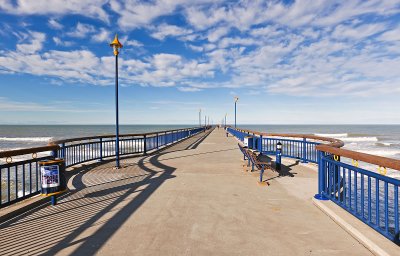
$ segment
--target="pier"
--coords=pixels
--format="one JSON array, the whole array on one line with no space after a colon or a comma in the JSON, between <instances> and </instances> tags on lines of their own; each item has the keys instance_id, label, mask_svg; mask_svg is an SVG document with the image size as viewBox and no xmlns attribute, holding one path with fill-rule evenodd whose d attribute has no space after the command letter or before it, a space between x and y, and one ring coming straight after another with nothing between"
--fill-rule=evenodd
<instances>
[{"instance_id":1,"label":"pier","mask_svg":"<svg viewBox=\"0 0 400 256\"><path fill-rule=\"evenodd\" d=\"M372 234L373 239L379 242L378 247L370 248L338 223L336 218L326 213L327 209L336 213L337 218L358 220L329 201L316 206L314 196L318 190L318 165L313 163L302 163L301 159L283 158L281 171L266 169L263 178L263 184L258 184L259 170L251 172L238 147L238 140L232 135L226 136L225 130L216 128L197 133L161 149L142 156L121 156L121 169L115 169L114 159L87 163L68 168L68 192L59 197L57 206L35 203L35 207L6 220L0 225L0 255L33 255L37 254L54 255L201 255L369 255L383 253L396 253L399 247L361 222ZM3 215L37 201L37 197L32 197L1 210Z\"/></svg>"}]
</instances>

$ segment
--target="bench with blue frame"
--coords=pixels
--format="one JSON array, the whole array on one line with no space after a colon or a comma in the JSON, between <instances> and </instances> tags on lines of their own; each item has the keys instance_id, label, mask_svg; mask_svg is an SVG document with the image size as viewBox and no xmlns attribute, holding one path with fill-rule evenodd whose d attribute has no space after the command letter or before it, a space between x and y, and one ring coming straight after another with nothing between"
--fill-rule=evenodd
<instances>
[{"instance_id":1,"label":"bench with blue frame","mask_svg":"<svg viewBox=\"0 0 400 256\"><path fill-rule=\"evenodd\" d=\"M238 142L238 146L242 153L243 153L244 159L248 161L247 167L248 166L249 167L251 162L252 167L251 171L254 171L255 166L259 171L260 169L260 178L259 182L263 182L263 174L266 168L267 169L271 169L272 171L271 162L265 161L261 161L260 159L261 153L257 155L258 151L249 149L246 147L241 146Z\"/></svg>"}]
</instances>

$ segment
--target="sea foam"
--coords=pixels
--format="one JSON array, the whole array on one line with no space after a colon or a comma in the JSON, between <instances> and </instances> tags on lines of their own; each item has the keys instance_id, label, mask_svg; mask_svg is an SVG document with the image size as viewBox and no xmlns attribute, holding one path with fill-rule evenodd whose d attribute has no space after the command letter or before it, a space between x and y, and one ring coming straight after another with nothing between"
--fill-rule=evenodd
<instances>
[{"instance_id":1,"label":"sea foam","mask_svg":"<svg viewBox=\"0 0 400 256\"><path fill-rule=\"evenodd\" d=\"M345 142L377 142L378 140L378 138L376 137L347 137L343 138L338 138L341 140Z\"/></svg>"},{"instance_id":2,"label":"sea foam","mask_svg":"<svg viewBox=\"0 0 400 256\"><path fill-rule=\"evenodd\" d=\"M54 137L0 137L0 141L13 141L15 142L22 141L20 142L24 141L41 142L45 142L49 141Z\"/></svg>"},{"instance_id":3,"label":"sea foam","mask_svg":"<svg viewBox=\"0 0 400 256\"><path fill-rule=\"evenodd\" d=\"M317 136L324 137L338 138L347 137L348 137L348 133L337 133L329 134L319 133L317 133L313 135Z\"/></svg>"}]
</instances>

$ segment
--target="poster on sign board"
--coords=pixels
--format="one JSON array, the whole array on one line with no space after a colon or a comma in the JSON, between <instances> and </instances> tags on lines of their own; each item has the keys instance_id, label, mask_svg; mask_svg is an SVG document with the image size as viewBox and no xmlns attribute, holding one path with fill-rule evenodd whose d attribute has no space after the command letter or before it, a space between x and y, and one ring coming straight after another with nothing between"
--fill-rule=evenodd
<instances>
[{"instance_id":1,"label":"poster on sign board","mask_svg":"<svg viewBox=\"0 0 400 256\"><path fill-rule=\"evenodd\" d=\"M42 166L41 169L41 176L42 188L51 188L60 186L59 166L57 165L50 165L48 166Z\"/></svg>"}]
</instances>

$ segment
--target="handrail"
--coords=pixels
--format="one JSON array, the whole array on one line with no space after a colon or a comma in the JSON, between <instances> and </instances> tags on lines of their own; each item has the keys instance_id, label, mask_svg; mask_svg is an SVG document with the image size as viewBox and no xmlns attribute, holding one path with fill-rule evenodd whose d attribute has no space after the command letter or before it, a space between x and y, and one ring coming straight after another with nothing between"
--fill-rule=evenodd
<instances>
[{"instance_id":1,"label":"handrail","mask_svg":"<svg viewBox=\"0 0 400 256\"><path fill-rule=\"evenodd\" d=\"M105 138L111 138L116 136L114 135L97 135L99 136L80 137L76 138L72 138L61 140L50 141L48 145L44 146L28 148L18 149L14 150L0 151L0 158L12 157L13 156L22 155L41 152L59 150L60 148L59 144L61 144L76 141L96 139ZM184 128L180 129L166 130L154 132L145 133L131 134L122 134L118 137L126 137L141 136L156 135L160 133L180 131L190 130L193 129L201 127L193 127L191 128Z\"/></svg>"},{"instance_id":2,"label":"handrail","mask_svg":"<svg viewBox=\"0 0 400 256\"><path fill-rule=\"evenodd\" d=\"M262 153L270 154L276 152L274 148L279 140L285 147L287 154L285 156L282 150L282 156L292 158L296 158L297 153L299 159L303 159L303 162L313 162L318 164L318 192L314 197L319 200L324 200L329 199L392 241L399 243L399 228L400 224L399 211L399 205L400 203L398 193L400 180L390 176L386 176L386 167L395 170L400 170L400 160L392 159L340 148L345 144L338 139L328 138L305 134L290 134L262 133L249 130L237 129L231 128L227 130L240 140L243 140L247 135L253 136L253 140L248 140L249 147L254 147ZM379 167L377 172L371 171L369 166L365 169L358 167L358 160ZM320 140L312 142L313 146L307 146L307 139ZM282 138L270 138L273 136L278 136ZM352 165L350 165L348 160L352 160ZM340 156L347 159L343 161ZM324 143L320 141L326 141L330 143ZM310 151L312 156L308 156ZM304 138L302 140L295 138Z\"/></svg>"},{"instance_id":3,"label":"handrail","mask_svg":"<svg viewBox=\"0 0 400 256\"><path fill-rule=\"evenodd\" d=\"M390 168L395 170L400 171L400 160L388 158L387 157L377 156L365 153L344 149L340 148L344 146L344 142L338 139L318 136L313 135L309 134L271 133L266 133L249 130L243 129L236 129L236 130L254 135L265 136L282 137L303 138L331 142L328 144L321 144L316 146L316 150L321 151L332 154L349 158L355 160L361 161L383 167Z\"/></svg>"},{"instance_id":4,"label":"handrail","mask_svg":"<svg viewBox=\"0 0 400 256\"><path fill-rule=\"evenodd\" d=\"M0 170L3 180L0 184L0 195L2 195L0 202L0 208L4 207L33 196L40 192L40 188L39 161L56 157L64 158L65 162L65 167L69 167L87 162L96 161L100 161L111 157L115 157L116 152L115 149L116 141L112 139L102 139L115 137L115 135L104 135L97 136L74 138L50 142L50 145L39 147L11 150L0 152L0 158L6 158L4 163L0 163ZM120 136L125 138L120 140L120 148L119 155L136 155L140 154L145 155L150 152L152 153L185 139L195 135L210 128L210 126L203 127L187 128L136 134L125 134ZM50 151L49 154L44 154L38 157L38 152ZM22 158L16 157L18 161L13 162L13 156L23 156ZM7 191L5 200L3 191ZM28 156L31 152L31 157Z\"/></svg>"},{"instance_id":5,"label":"handrail","mask_svg":"<svg viewBox=\"0 0 400 256\"><path fill-rule=\"evenodd\" d=\"M264 136L283 137L302 138L318 140L323 141L330 142L329 146L337 148L343 147L344 146L344 142L338 139L326 137L317 136L310 134L300 134L280 133L267 133L250 130L244 129L237 129L239 128L235 129L242 132L250 133L254 135Z\"/></svg>"},{"instance_id":6,"label":"handrail","mask_svg":"<svg viewBox=\"0 0 400 256\"><path fill-rule=\"evenodd\" d=\"M116 136L115 135L109 134L106 135L101 135L85 137L70 138L66 139L51 141L50 140L49 145L54 145L83 140L88 140L104 138L112 138ZM189 130L197 128L203 128L201 127L192 127L188 128L185 128L169 130L165 130L154 132L143 133L131 134L120 134L119 137L126 137L141 136L156 135L159 133L182 131Z\"/></svg>"},{"instance_id":7,"label":"handrail","mask_svg":"<svg viewBox=\"0 0 400 256\"><path fill-rule=\"evenodd\" d=\"M345 149L336 148L329 145L317 145L316 148L317 150L332 154L349 158L354 160L366 162L371 164L375 164L375 165L389 168L400 171L400 160L393 159L385 157L372 155L371 154L363 153Z\"/></svg>"},{"instance_id":8,"label":"handrail","mask_svg":"<svg viewBox=\"0 0 400 256\"><path fill-rule=\"evenodd\" d=\"M51 151L60 149L60 146L58 145L47 145L49 146L44 146L38 147L28 148L13 150L4 151L0 151L0 158L10 157L19 155L23 155L27 154L43 152L47 151Z\"/></svg>"}]
</instances>

